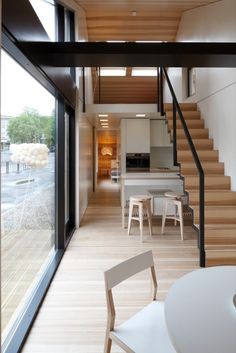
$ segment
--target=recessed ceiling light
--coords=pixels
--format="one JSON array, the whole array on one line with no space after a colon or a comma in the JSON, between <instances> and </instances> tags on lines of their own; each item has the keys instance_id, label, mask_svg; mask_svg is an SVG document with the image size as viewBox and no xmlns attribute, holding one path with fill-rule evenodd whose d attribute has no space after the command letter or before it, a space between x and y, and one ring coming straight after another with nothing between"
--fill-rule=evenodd
<instances>
[{"instance_id":1,"label":"recessed ceiling light","mask_svg":"<svg viewBox=\"0 0 236 353\"><path fill-rule=\"evenodd\" d=\"M132 68L131 75L132 76L157 76L157 68L153 67L148 67L144 68L138 67L134 67L136 68Z\"/></svg>"},{"instance_id":2,"label":"recessed ceiling light","mask_svg":"<svg viewBox=\"0 0 236 353\"><path fill-rule=\"evenodd\" d=\"M101 123L102 126L108 126L110 124L106 123Z\"/></svg>"},{"instance_id":3,"label":"recessed ceiling light","mask_svg":"<svg viewBox=\"0 0 236 353\"><path fill-rule=\"evenodd\" d=\"M102 128L108 128L110 126L105 125L107 126L102 126Z\"/></svg>"},{"instance_id":4,"label":"recessed ceiling light","mask_svg":"<svg viewBox=\"0 0 236 353\"><path fill-rule=\"evenodd\" d=\"M126 76L126 68L124 67L101 67L100 70L100 76Z\"/></svg>"},{"instance_id":5,"label":"recessed ceiling light","mask_svg":"<svg viewBox=\"0 0 236 353\"><path fill-rule=\"evenodd\" d=\"M108 122L108 119L100 119L100 122Z\"/></svg>"},{"instance_id":6,"label":"recessed ceiling light","mask_svg":"<svg viewBox=\"0 0 236 353\"><path fill-rule=\"evenodd\" d=\"M99 117L108 117L108 114L98 114Z\"/></svg>"},{"instance_id":7,"label":"recessed ceiling light","mask_svg":"<svg viewBox=\"0 0 236 353\"><path fill-rule=\"evenodd\" d=\"M145 117L147 115L145 114L136 114L136 117Z\"/></svg>"},{"instance_id":8,"label":"recessed ceiling light","mask_svg":"<svg viewBox=\"0 0 236 353\"><path fill-rule=\"evenodd\" d=\"M158 41L152 40L142 40L140 41L134 41L137 43L163 43L163 41L156 40Z\"/></svg>"},{"instance_id":9,"label":"recessed ceiling light","mask_svg":"<svg viewBox=\"0 0 236 353\"><path fill-rule=\"evenodd\" d=\"M137 16L137 11L132 11L131 14L133 16Z\"/></svg>"}]
</instances>

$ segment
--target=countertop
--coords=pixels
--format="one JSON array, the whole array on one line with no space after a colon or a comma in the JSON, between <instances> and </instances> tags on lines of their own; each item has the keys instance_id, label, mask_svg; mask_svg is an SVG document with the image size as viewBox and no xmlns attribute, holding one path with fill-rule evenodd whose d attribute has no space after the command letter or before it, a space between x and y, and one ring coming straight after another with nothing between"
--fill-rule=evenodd
<instances>
[{"instance_id":1,"label":"countertop","mask_svg":"<svg viewBox=\"0 0 236 353\"><path fill-rule=\"evenodd\" d=\"M169 171L171 170L165 171L155 171L155 173L152 169L150 172L130 172L121 174L121 179L179 179L179 172L177 171Z\"/></svg>"}]
</instances>

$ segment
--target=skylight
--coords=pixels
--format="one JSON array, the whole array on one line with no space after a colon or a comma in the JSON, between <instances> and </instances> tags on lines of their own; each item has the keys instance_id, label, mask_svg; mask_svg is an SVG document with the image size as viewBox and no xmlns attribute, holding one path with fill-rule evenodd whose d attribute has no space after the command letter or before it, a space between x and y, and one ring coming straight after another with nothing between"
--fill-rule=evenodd
<instances>
[{"instance_id":1,"label":"skylight","mask_svg":"<svg viewBox=\"0 0 236 353\"><path fill-rule=\"evenodd\" d=\"M157 68L153 67L145 67L147 68L141 67L134 67L131 72L131 76L157 76Z\"/></svg>"},{"instance_id":2,"label":"skylight","mask_svg":"<svg viewBox=\"0 0 236 353\"><path fill-rule=\"evenodd\" d=\"M100 76L126 76L126 68L122 67L101 67L100 70Z\"/></svg>"}]
</instances>

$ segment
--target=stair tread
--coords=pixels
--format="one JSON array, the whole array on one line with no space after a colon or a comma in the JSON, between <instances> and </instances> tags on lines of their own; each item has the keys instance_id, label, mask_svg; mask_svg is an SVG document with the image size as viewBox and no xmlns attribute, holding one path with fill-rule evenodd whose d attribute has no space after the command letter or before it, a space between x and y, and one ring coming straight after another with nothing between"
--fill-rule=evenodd
<instances>
[{"instance_id":1,"label":"stair tread","mask_svg":"<svg viewBox=\"0 0 236 353\"><path fill-rule=\"evenodd\" d=\"M183 116L186 121L189 120L199 120L201 117L201 115L199 111L195 110L189 111L190 110L186 110L183 112ZM166 119L169 120L173 120L173 112L171 111L166 111ZM179 120L179 119L178 112L176 116L178 120Z\"/></svg>"},{"instance_id":2,"label":"stair tread","mask_svg":"<svg viewBox=\"0 0 236 353\"><path fill-rule=\"evenodd\" d=\"M218 155L218 150L201 150L198 152L199 156L204 155L211 154L209 155L215 154L213 155ZM183 150L177 152L179 153L177 154L184 155L192 154L193 153L189 150L190 151L181 151Z\"/></svg>"},{"instance_id":3,"label":"stair tread","mask_svg":"<svg viewBox=\"0 0 236 353\"><path fill-rule=\"evenodd\" d=\"M205 251L210 251L208 250L215 251L236 251L236 245L234 244L209 244L211 245L206 245L205 247Z\"/></svg>"},{"instance_id":4,"label":"stair tread","mask_svg":"<svg viewBox=\"0 0 236 353\"><path fill-rule=\"evenodd\" d=\"M226 190L218 190L217 193L221 195L222 197L222 194L228 195L232 195L236 197L236 191ZM207 189L206 191L205 189L205 195L207 194L212 195L216 195L217 197L215 190L211 190ZM188 191L192 193L193 194L197 194L198 196L199 192L198 190L190 190Z\"/></svg>"},{"instance_id":5,"label":"stair tread","mask_svg":"<svg viewBox=\"0 0 236 353\"><path fill-rule=\"evenodd\" d=\"M217 175L205 175L205 190L216 190L216 193L218 189L221 190L230 190L230 183L231 179L229 176L221 175L223 174L219 175L215 174ZM196 176L192 175L185 175L184 178L185 188L190 194L190 190L194 190L192 189L198 190L199 188L199 177L197 174Z\"/></svg>"},{"instance_id":6,"label":"stair tread","mask_svg":"<svg viewBox=\"0 0 236 353\"><path fill-rule=\"evenodd\" d=\"M210 205L205 205L205 224L210 224L217 223L222 224L226 223L227 224L232 224L230 223L236 224L236 205L225 205L227 206L221 205L216 206ZM199 206L194 206L194 205L190 207L193 209L193 223L199 223Z\"/></svg>"},{"instance_id":7,"label":"stair tread","mask_svg":"<svg viewBox=\"0 0 236 353\"><path fill-rule=\"evenodd\" d=\"M202 165L204 166L208 166L209 164L209 166L220 165L224 165L224 163L223 162L211 161L202 161ZM184 161L182 162L181 163L181 167L182 165L185 166L194 166L196 165L195 162L186 161L186 162Z\"/></svg>"},{"instance_id":8,"label":"stair tread","mask_svg":"<svg viewBox=\"0 0 236 353\"><path fill-rule=\"evenodd\" d=\"M220 209L224 211L232 209L232 210L234 209L236 211L236 205L206 205L205 208L206 212L208 210L216 211ZM198 207L199 206L194 206L191 208L197 209ZM235 214L236 217L236 212Z\"/></svg>"},{"instance_id":9,"label":"stair tread","mask_svg":"<svg viewBox=\"0 0 236 353\"><path fill-rule=\"evenodd\" d=\"M192 124L197 126L201 125L199 126L203 125L202 127L204 128L204 120L202 119L186 119L185 121L187 125L191 125ZM172 125L173 124L173 120L168 118L167 121L168 119L168 125ZM176 123L179 125L181 125L182 124L180 119L177 119Z\"/></svg>"},{"instance_id":10,"label":"stair tread","mask_svg":"<svg viewBox=\"0 0 236 353\"><path fill-rule=\"evenodd\" d=\"M236 229L236 224L208 224L204 226L206 227L204 228L209 229L214 229L212 230L221 229L234 229L232 230ZM236 232L235 235L236 237Z\"/></svg>"},{"instance_id":11,"label":"stair tread","mask_svg":"<svg viewBox=\"0 0 236 353\"><path fill-rule=\"evenodd\" d=\"M216 179L216 178L220 179L224 178L229 179L232 177L228 176L219 174L212 174L214 175L209 175L205 176L205 179ZM199 178L198 175L186 175L185 178L188 179L197 179Z\"/></svg>"},{"instance_id":12,"label":"stair tread","mask_svg":"<svg viewBox=\"0 0 236 353\"><path fill-rule=\"evenodd\" d=\"M207 189L206 191L205 189L205 205L213 205L218 206L223 205L221 206L228 205L236 205L236 192L234 192L230 190L211 190ZM189 195L189 204L190 204L192 208L194 205L197 206L199 202L199 190L194 189L196 190L190 190L188 191Z\"/></svg>"},{"instance_id":13,"label":"stair tread","mask_svg":"<svg viewBox=\"0 0 236 353\"><path fill-rule=\"evenodd\" d=\"M197 109L197 104L195 103L181 103L179 104L181 109L182 110L196 111ZM165 103L164 106L164 110L169 111L173 109L173 104L171 103Z\"/></svg>"},{"instance_id":14,"label":"stair tread","mask_svg":"<svg viewBox=\"0 0 236 353\"><path fill-rule=\"evenodd\" d=\"M219 157L218 157L219 155L217 150L198 150L197 153L200 160L204 160L207 161L209 160L217 162ZM177 153L177 157L180 161L184 159L187 160L193 160L192 152L188 150L178 150Z\"/></svg>"}]
</instances>

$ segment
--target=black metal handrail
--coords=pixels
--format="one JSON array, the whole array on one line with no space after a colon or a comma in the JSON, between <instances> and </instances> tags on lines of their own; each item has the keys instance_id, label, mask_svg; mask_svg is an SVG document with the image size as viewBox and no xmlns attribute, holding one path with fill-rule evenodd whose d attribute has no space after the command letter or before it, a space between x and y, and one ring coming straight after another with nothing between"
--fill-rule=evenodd
<instances>
[{"instance_id":1,"label":"black metal handrail","mask_svg":"<svg viewBox=\"0 0 236 353\"><path fill-rule=\"evenodd\" d=\"M200 262L200 266L205 268L205 250L204 241L205 235L204 237L205 223L205 213L204 188L205 190L204 183L204 171L194 145L186 123L184 117L177 99L172 86L166 70L164 67L161 67L160 71L164 73L168 87L172 96L173 102L173 133L174 155L174 163L177 164L177 155L176 142L177 138L176 131L176 111L177 111L185 134L193 157L195 163L198 171L199 177L199 240ZM161 103L161 108L163 105L163 100ZM159 95L163 98L163 94ZM160 89L163 90L163 85Z\"/></svg>"}]
</instances>

